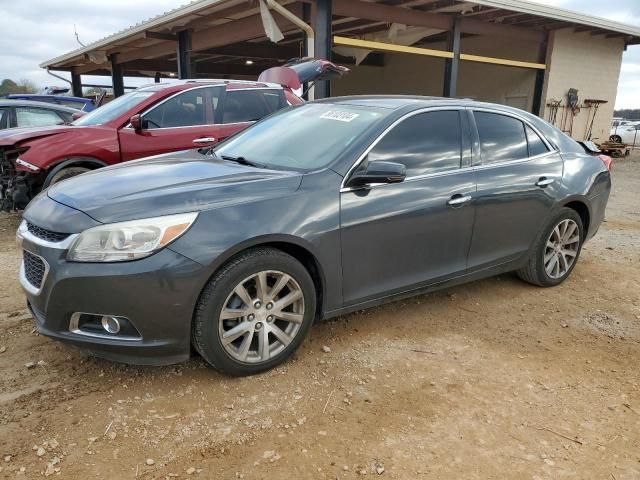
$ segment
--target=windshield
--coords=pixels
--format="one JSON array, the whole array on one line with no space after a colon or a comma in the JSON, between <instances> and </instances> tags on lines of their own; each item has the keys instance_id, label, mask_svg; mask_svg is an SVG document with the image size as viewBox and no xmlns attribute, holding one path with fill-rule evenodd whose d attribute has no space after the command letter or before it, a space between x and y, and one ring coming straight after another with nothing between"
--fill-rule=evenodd
<instances>
[{"instance_id":1,"label":"windshield","mask_svg":"<svg viewBox=\"0 0 640 480\"><path fill-rule=\"evenodd\" d=\"M295 108L282 111L266 118L220 145L214 152L219 157L241 159L269 168L307 171L319 169L328 165L369 127L377 121L385 116L388 110L380 108L325 104L307 104Z\"/></svg>"},{"instance_id":2,"label":"windshield","mask_svg":"<svg viewBox=\"0 0 640 480\"><path fill-rule=\"evenodd\" d=\"M72 123L81 126L103 124L112 121L127 111L145 100L155 93L151 91L135 91L117 98L91 112Z\"/></svg>"}]
</instances>

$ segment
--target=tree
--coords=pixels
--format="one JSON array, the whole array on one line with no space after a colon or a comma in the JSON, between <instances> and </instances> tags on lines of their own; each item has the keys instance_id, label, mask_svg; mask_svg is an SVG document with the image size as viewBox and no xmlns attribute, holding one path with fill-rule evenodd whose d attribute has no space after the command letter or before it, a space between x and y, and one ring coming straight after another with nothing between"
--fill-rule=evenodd
<instances>
[{"instance_id":1,"label":"tree","mask_svg":"<svg viewBox=\"0 0 640 480\"><path fill-rule=\"evenodd\" d=\"M4 79L0 84L0 96L4 96L9 94L24 93L36 93L37 89L36 85L31 81L27 79L22 79L16 82L10 79Z\"/></svg>"}]
</instances>

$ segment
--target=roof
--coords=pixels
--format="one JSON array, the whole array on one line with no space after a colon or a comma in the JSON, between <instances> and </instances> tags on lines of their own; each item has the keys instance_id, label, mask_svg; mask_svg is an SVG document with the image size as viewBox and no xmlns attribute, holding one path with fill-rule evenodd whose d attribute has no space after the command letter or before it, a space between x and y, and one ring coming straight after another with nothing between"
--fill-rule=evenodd
<instances>
[{"instance_id":1,"label":"roof","mask_svg":"<svg viewBox=\"0 0 640 480\"><path fill-rule=\"evenodd\" d=\"M617 22L600 17L581 13L565 9L526 0L473 0L473 3L480 5L489 7L509 10L565 22L573 24L592 27L596 29L620 33L636 37L640 37L640 27Z\"/></svg>"},{"instance_id":2,"label":"roof","mask_svg":"<svg viewBox=\"0 0 640 480\"><path fill-rule=\"evenodd\" d=\"M286 60L300 54L298 45L303 36L299 30L276 15L279 24L286 38L276 45L266 39L260 18L258 2L243 0L197 0L151 18L78 49L41 63L40 67L62 70L77 68L80 74L109 74L108 56L117 53L127 73L145 71L146 76L155 72L175 71L176 45L176 33L185 28L194 31L192 56L203 68L202 74L226 74L255 78L261 70L277 64L274 59ZM524 0L379 0L372 2L391 7L401 7L441 18L456 14L471 21L541 32L565 28L624 38L626 44L640 43L640 27L630 25ZM341 17L334 13L343 2L335 2L333 23L336 34L360 36L390 28L387 24L353 16ZM294 0L277 0L298 16L302 16L301 3ZM253 59L255 65L245 64L245 59ZM239 43L248 41L246 47L242 48Z\"/></svg>"},{"instance_id":3,"label":"roof","mask_svg":"<svg viewBox=\"0 0 640 480\"><path fill-rule=\"evenodd\" d=\"M81 110L66 106L57 104L56 103L42 102L30 100L0 99L0 107L18 107L22 106L27 107L38 107L53 110L66 111L64 112L72 113L81 112Z\"/></svg>"}]
</instances>

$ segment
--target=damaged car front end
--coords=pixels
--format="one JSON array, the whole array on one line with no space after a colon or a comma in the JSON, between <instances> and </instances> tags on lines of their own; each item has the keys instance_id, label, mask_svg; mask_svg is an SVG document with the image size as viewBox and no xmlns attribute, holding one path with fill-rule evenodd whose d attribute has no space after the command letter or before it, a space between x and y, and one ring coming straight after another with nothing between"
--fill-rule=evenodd
<instances>
[{"instance_id":1,"label":"damaged car front end","mask_svg":"<svg viewBox=\"0 0 640 480\"><path fill-rule=\"evenodd\" d=\"M0 147L0 191L1 209L4 211L11 211L24 208L33 197L41 188L43 180L41 178L39 167L20 158L20 155L29 149L24 147L9 146L9 147Z\"/></svg>"}]
</instances>

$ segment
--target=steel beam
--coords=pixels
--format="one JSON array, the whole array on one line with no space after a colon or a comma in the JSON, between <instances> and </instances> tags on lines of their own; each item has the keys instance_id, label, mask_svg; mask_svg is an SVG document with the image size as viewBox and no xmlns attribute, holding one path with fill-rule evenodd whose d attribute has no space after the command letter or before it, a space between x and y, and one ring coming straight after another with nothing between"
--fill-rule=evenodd
<instances>
[{"instance_id":1,"label":"steel beam","mask_svg":"<svg viewBox=\"0 0 640 480\"><path fill-rule=\"evenodd\" d=\"M314 28L316 37L315 52L315 57L331 61L332 43L332 0L317 0L315 16L315 24ZM318 99L330 97L330 81L319 81L314 84L314 98Z\"/></svg>"},{"instance_id":2,"label":"steel beam","mask_svg":"<svg viewBox=\"0 0 640 480\"><path fill-rule=\"evenodd\" d=\"M183 30L178 32L177 53L177 62L178 78L185 79L193 78L195 74L191 55L192 51L192 39L190 30Z\"/></svg>"},{"instance_id":3,"label":"steel beam","mask_svg":"<svg viewBox=\"0 0 640 480\"><path fill-rule=\"evenodd\" d=\"M83 96L81 75L80 74L76 72L75 68L74 67L71 71L72 92L74 96L78 97L82 97Z\"/></svg>"},{"instance_id":4,"label":"steel beam","mask_svg":"<svg viewBox=\"0 0 640 480\"><path fill-rule=\"evenodd\" d=\"M448 32L447 49L453 53L453 58L449 58L445 60L443 92L443 97L455 97L457 94L457 84L460 56L461 32L460 28L461 24L460 18L456 17L453 23L453 28Z\"/></svg>"},{"instance_id":5,"label":"steel beam","mask_svg":"<svg viewBox=\"0 0 640 480\"><path fill-rule=\"evenodd\" d=\"M110 56L111 66L111 70L113 93L114 97L118 97L124 95L124 89L123 72L121 64L118 61L117 54L115 54Z\"/></svg>"}]
</instances>

